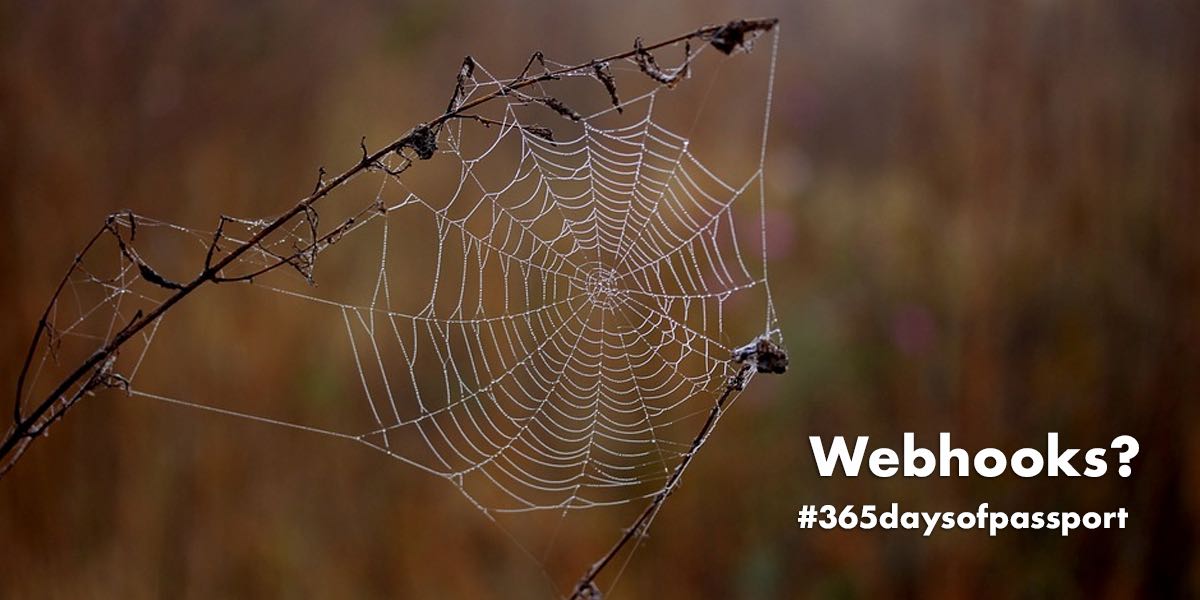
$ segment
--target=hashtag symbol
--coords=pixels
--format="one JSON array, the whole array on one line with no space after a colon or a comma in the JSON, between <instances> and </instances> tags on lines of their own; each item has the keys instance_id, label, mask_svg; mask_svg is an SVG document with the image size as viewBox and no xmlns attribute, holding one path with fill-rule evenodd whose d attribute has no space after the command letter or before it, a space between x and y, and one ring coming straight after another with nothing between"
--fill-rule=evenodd
<instances>
[{"instance_id":1,"label":"hashtag symbol","mask_svg":"<svg viewBox=\"0 0 1200 600\"><path fill-rule=\"evenodd\" d=\"M797 522L801 528L806 529L812 528L816 523L818 512L815 505L805 505L798 512Z\"/></svg>"}]
</instances>

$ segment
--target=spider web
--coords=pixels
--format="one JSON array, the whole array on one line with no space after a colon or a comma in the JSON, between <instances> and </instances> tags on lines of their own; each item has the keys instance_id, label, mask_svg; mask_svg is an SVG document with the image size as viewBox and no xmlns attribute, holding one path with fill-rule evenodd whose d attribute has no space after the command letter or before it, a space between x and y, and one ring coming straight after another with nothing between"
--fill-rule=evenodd
<instances>
[{"instance_id":1,"label":"spider web","mask_svg":"<svg viewBox=\"0 0 1200 600\"><path fill-rule=\"evenodd\" d=\"M683 79L672 87L650 80L633 59L608 65L627 100L592 110L574 122L525 93L500 97L479 120L455 119L437 131L437 155L408 174L388 174L400 156L354 183L369 195L305 213L288 229L268 237L226 270L228 278L241 277L279 311L303 310L341 332L360 388L358 422L326 427L168 393L141 384L139 373L163 320L139 333L119 356L99 369L107 384L133 395L338 438L368 447L448 481L484 514L574 510L644 502L659 492L691 446L700 424L737 371L730 352L758 336L780 338L767 278L764 164L775 55L772 47L763 87L738 92L749 116L762 115L755 153L724 140L704 159L690 134L710 126L696 106L719 82L694 92L693 72L742 58L718 55L706 46L684 53L682 63L664 73ZM36 362L25 402L32 402L64 354L89 352L112 338L137 310L150 310L170 296L143 255L165 238L182 260L225 251L263 230L269 220L226 219L219 230L189 228L140 215L117 214L76 265L51 313L48 343ZM539 85L542 96L596 104L598 83L591 67ZM477 64L462 86L464 103L512 83ZM359 273L364 260L378 264L371 277L344 278L344 285L312 287L324 268ZM293 269L248 277L288 255ZM730 153L753 167L736 175ZM682 96L674 108L662 107L673 94ZM691 107L695 120L674 118ZM533 68L563 68L551 60ZM571 97L572 83L585 90Z\"/></svg>"}]
</instances>

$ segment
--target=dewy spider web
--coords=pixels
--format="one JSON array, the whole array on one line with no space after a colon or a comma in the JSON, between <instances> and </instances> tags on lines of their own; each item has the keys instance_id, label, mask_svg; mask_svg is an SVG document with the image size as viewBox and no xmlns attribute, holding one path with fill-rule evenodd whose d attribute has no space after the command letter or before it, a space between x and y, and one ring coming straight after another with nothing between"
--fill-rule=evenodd
<instances>
[{"instance_id":1,"label":"dewy spider web","mask_svg":"<svg viewBox=\"0 0 1200 600\"><path fill-rule=\"evenodd\" d=\"M767 277L764 172L766 116L751 175L732 180L695 154L689 136L662 125L655 112L659 98L689 84L661 85L570 123L560 101L548 102L550 80L541 90L501 97L491 117L453 120L437 131L438 160L456 166L457 182L439 194L419 192L382 164L374 199L322 234L316 212L310 210L289 229L256 246L230 269L230 278L244 275L253 288L325 311L345 334L369 421L359 431L318 427L141 388L136 377L161 321L138 334L139 346L102 368L105 384L138 396L350 440L448 480L485 514L572 510L645 501L659 493L691 447L698 425L738 371L730 353L756 335L779 338ZM134 240L159 230L190 240L200 247L240 244L267 223L224 218L219 231L203 231L125 213L107 226L121 245L114 265L82 261L53 310L50 342L32 376L49 367L66 340L108 341L136 307L156 306L170 285L135 249ZM311 278L318 257L359 238L375 240L353 248L377 253L379 266L369 291L355 300L304 285L293 276L247 276L289 254L294 271ZM634 59L607 66L619 79L686 76L708 47L690 49L678 68L652 73ZM503 88L515 80L497 78L475 63L468 77L461 78L462 103ZM596 81L591 67L562 75L564 80ZM765 102L769 115L775 56L772 44ZM731 321L745 323L757 304L756 327L731 327ZM556 69L557 63L531 61L531 69Z\"/></svg>"}]
</instances>

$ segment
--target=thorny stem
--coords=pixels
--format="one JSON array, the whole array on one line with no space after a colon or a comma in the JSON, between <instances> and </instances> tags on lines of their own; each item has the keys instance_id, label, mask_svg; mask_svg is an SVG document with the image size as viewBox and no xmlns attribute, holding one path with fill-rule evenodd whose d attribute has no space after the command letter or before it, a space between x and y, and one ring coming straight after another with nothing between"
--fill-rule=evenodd
<instances>
[{"instance_id":1,"label":"thorny stem","mask_svg":"<svg viewBox=\"0 0 1200 600\"><path fill-rule=\"evenodd\" d=\"M175 288L169 297L148 313L139 313L104 345L64 378L39 404L26 414L23 410L23 397L26 380L40 341L53 334L50 315L65 286L84 258L106 231L110 231L116 215L112 215L76 256L39 321L17 382L13 414L14 422L0 444L0 478L4 477L26 451L29 444L89 392L101 385L111 385L111 378L122 379L106 371L123 345L159 319L171 308L205 284L243 280L239 278L223 278L222 271L300 214L310 215L314 205L364 171L377 168L398 173L383 166L383 160L391 153L418 147L420 140L452 118L478 118L465 114L470 110L522 89L569 73L592 69L597 65L645 55L649 51L691 40L706 40L726 54L742 44L743 34L772 30L777 19L733 21L724 25L710 25L650 45L637 44L635 49L535 75L528 75L529 66L517 80L477 99L458 104L458 89L447 111L369 155L364 144L362 158L358 163L331 179L324 180L324 168L313 192L214 263L213 254L221 238L220 229L227 220L223 217L207 254L203 269L190 281ZM711 430L731 394L742 387L755 365L746 363L726 387L692 445L672 474L664 488L605 556L591 567L576 587L572 599L595 590L594 579L632 538L641 534L678 483L680 477ZM314 235L313 245L319 244L344 229L344 225L319 239ZM290 262L286 258L255 275ZM136 227L136 218L130 215L131 227ZM406 168L412 160L406 157Z\"/></svg>"}]
</instances>

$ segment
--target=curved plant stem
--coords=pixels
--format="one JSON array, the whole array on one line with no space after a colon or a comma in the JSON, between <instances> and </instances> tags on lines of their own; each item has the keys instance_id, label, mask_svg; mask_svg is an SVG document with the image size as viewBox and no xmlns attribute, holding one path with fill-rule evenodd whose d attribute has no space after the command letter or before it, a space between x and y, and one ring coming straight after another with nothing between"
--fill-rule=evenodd
<instances>
[{"instance_id":1,"label":"curved plant stem","mask_svg":"<svg viewBox=\"0 0 1200 600\"><path fill-rule=\"evenodd\" d=\"M568 600L587 600L596 596L598 589L595 580L628 543L643 536L649 525L668 497L678 485L680 478L712 430L732 394L743 389L748 377L754 369L754 365L749 363L742 366L738 373L728 382L693 441L689 449L671 474L664 488L658 492L644 510L604 556L592 565L576 585Z\"/></svg>"}]
</instances>

